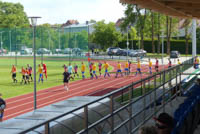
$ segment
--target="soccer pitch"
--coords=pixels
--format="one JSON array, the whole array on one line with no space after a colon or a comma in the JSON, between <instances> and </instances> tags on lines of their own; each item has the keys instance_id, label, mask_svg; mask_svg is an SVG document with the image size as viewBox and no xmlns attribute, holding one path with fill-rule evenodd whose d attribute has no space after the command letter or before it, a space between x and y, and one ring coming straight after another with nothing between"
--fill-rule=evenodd
<instances>
[{"instance_id":1,"label":"soccer pitch","mask_svg":"<svg viewBox=\"0 0 200 134\"><path fill-rule=\"evenodd\" d=\"M18 82L17 83L13 83L11 75L11 70L13 63L15 66L15 57L0 57L0 93L4 94L3 95L3 98L9 98L20 95L33 92L33 87L34 85L32 81L30 84L23 85L25 84L21 84L22 77L21 73L21 69L22 65L25 69L27 66L27 64L29 64L33 67L33 58L29 57L18 57L17 62L17 78ZM39 74L36 75L37 81L37 90L40 90L60 85L64 84L63 83L63 78L62 73L64 72L63 65L68 65L69 63L68 58L64 58L54 57L56 58L50 57L45 57L43 63L47 64L47 69L48 79L46 80L45 76L44 78L44 82L42 83L38 83L38 76ZM80 80L82 79L81 74L80 67L81 69L81 60L72 60L74 61L70 61L73 67L76 63L77 64L79 68L78 67L79 78L75 77L74 81ZM86 66L86 71L85 73L86 77L89 77L89 73L88 62L85 60L84 62ZM37 59L36 65L40 64L41 60L39 56ZM98 65L98 61L94 63L98 66ZM112 67L110 66L109 70L112 70ZM100 72L97 71L98 76ZM36 72L37 70L39 68L36 68ZM97 66L97 70L98 70L98 67ZM103 69L102 72L103 74Z\"/></svg>"}]
</instances>

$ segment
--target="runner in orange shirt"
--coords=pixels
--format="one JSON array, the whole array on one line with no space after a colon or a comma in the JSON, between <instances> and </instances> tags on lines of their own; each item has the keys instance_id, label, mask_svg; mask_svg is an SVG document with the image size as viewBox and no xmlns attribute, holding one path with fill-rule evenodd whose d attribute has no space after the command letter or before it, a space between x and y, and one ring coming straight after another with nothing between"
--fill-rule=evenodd
<instances>
[{"instance_id":1,"label":"runner in orange shirt","mask_svg":"<svg viewBox=\"0 0 200 134\"><path fill-rule=\"evenodd\" d=\"M21 85L24 81L24 84L26 84L26 80L25 75L26 71L22 65L21 71L22 77Z\"/></svg>"},{"instance_id":2,"label":"runner in orange shirt","mask_svg":"<svg viewBox=\"0 0 200 134\"><path fill-rule=\"evenodd\" d=\"M25 70L25 80L26 78L25 84L29 83L30 85L29 76L29 71L27 67Z\"/></svg>"},{"instance_id":3,"label":"runner in orange shirt","mask_svg":"<svg viewBox=\"0 0 200 134\"><path fill-rule=\"evenodd\" d=\"M16 74L17 69L16 68L14 64L12 67L11 74L12 72L12 78L14 83L17 83Z\"/></svg>"}]
</instances>

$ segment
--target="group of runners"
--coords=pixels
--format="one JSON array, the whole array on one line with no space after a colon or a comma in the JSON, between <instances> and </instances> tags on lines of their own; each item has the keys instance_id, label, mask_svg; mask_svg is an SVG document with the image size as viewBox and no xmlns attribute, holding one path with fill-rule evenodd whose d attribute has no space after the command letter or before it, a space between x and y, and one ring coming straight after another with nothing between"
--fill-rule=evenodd
<instances>
[{"instance_id":1,"label":"group of runners","mask_svg":"<svg viewBox=\"0 0 200 134\"><path fill-rule=\"evenodd\" d=\"M102 73L102 69L105 69L104 74L104 79L106 76L110 77L110 73L109 73L108 69L110 65L105 61L103 64L100 62L97 63L93 62L92 63L90 59L88 61L89 65L89 69L90 79L94 79L95 77L97 80L100 75L101 77ZM79 77L78 72L78 67L76 63L73 68L70 62L68 66L64 65L63 68L64 66L63 80L65 89L68 90L68 84L70 79L74 79L75 76ZM120 73L121 75L121 77L130 75L131 73L131 61L128 60L126 63L125 61L124 70L123 72L122 66L120 62L117 63L117 69L115 77L117 78ZM135 75L136 77L139 73L142 77L141 65L140 58L139 60L138 58L136 68ZM81 70L80 70L82 74L82 78L84 81L85 77L86 66L84 62L82 62L81 65ZM150 58L148 62L149 73L150 75L152 74L152 70L153 64ZM155 68L156 72L160 71L159 70L159 61L156 57ZM172 63L170 59L169 58L168 68L172 67ZM178 64L181 64L180 60L178 58ZM99 72L99 76L97 75L97 70L98 72ZM97 65L98 67L98 71L97 69Z\"/></svg>"},{"instance_id":2,"label":"group of runners","mask_svg":"<svg viewBox=\"0 0 200 134\"><path fill-rule=\"evenodd\" d=\"M21 72L22 78L20 83L23 84L23 83L26 84L31 84L29 83L33 81L32 74L33 70L32 72L32 68L28 63L26 67L22 66L21 69L20 74ZM47 68L46 64L42 64L40 65L39 63L38 67L38 71L37 73L39 74L39 78L38 82L42 81L43 83L43 73L45 76L47 80ZM16 77L17 77L17 69L15 65L12 65L11 73L12 75L13 83L17 83L18 81Z\"/></svg>"}]
</instances>

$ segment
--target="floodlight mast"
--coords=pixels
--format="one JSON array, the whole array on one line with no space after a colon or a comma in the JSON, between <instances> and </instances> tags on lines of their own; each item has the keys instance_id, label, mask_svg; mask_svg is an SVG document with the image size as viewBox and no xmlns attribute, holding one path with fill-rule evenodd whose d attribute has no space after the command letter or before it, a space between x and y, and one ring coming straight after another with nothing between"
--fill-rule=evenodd
<instances>
[{"instance_id":1,"label":"floodlight mast","mask_svg":"<svg viewBox=\"0 0 200 134\"><path fill-rule=\"evenodd\" d=\"M31 23L33 27L33 49L34 63L34 110L38 109L37 108L37 96L36 81L36 43L35 45L36 41L36 37L35 39L36 35L35 37L36 32L37 20L38 19L42 17L38 17L35 16L31 17L27 17L31 19Z\"/></svg>"}]
</instances>

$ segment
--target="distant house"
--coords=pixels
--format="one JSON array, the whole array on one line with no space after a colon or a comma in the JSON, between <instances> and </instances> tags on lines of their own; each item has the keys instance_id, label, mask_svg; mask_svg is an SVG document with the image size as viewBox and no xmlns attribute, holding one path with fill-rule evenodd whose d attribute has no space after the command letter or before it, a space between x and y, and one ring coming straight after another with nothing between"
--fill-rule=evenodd
<instances>
[{"instance_id":1,"label":"distant house","mask_svg":"<svg viewBox=\"0 0 200 134\"><path fill-rule=\"evenodd\" d=\"M61 28L62 26L62 28L72 25L78 25L80 23L76 20L68 20L66 23L62 24Z\"/></svg>"},{"instance_id":2,"label":"distant house","mask_svg":"<svg viewBox=\"0 0 200 134\"><path fill-rule=\"evenodd\" d=\"M97 24L95 23L91 23L85 24L87 23L81 24L77 23L73 24L70 23L72 25L68 25L70 24L68 23L65 23L65 26L63 23L62 28L64 31L65 32L75 32L88 31L89 29L89 34L92 34L94 31L94 24Z\"/></svg>"}]
</instances>

